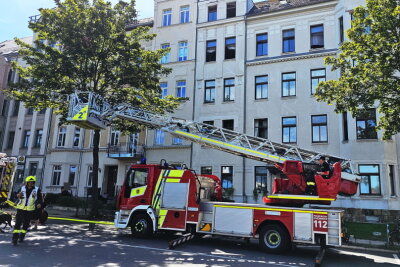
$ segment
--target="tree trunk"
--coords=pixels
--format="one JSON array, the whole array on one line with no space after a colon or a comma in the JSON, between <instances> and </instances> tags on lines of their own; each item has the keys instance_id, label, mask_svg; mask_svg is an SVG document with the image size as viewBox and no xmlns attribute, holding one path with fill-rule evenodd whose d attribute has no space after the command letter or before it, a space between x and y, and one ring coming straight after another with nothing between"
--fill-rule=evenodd
<instances>
[{"instance_id":1,"label":"tree trunk","mask_svg":"<svg viewBox=\"0 0 400 267\"><path fill-rule=\"evenodd\" d=\"M99 161L99 150L100 134L100 130L94 130L93 143L93 166L92 187L92 198L91 213L90 213L92 217L97 217L99 214L98 210L99 206L98 207L99 202L98 200L99 198L98 191Z\"/></svg>"}]
</instances>

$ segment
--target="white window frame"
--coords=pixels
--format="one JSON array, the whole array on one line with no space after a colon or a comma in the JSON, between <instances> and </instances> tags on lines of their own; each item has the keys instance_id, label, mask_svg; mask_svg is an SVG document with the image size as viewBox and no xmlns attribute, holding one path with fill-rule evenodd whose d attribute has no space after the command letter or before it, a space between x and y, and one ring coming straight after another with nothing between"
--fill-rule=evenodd
<instances>
[{"instance_id":1,"label":"white window frame","mask_svg":"<svg viewBox=\"0 0 400 267\"><path fill-rule=\"evenodd\" d=\"M59 186L61 181L62 165L53 165L52 177L51 181L51 185L55 186ZM55 182L56 180L56 184Z\"/></svg>"}]
</instances>

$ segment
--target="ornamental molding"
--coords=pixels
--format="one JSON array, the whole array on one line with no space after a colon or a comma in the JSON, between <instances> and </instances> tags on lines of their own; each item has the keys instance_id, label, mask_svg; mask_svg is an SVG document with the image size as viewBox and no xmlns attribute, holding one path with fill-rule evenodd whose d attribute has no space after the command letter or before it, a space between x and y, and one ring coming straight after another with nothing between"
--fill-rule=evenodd
<instances>
[{"instance_id":1,"label":"ornamental molding","mask_svg":"<svg viewBox=\"0 0 400 267\"><path fill-rule=\"evenodd\" d=\"M311 52L299 54L286 55L270 58L262 58L253 60L246 62L246 65L249 66L260 65L276 63L280 62L284 62L300 60L315 58L331 56L335 56L338 52L340 50L334 49L332 50L326 50L318 52Z\"/></svg>"}]
</instances>

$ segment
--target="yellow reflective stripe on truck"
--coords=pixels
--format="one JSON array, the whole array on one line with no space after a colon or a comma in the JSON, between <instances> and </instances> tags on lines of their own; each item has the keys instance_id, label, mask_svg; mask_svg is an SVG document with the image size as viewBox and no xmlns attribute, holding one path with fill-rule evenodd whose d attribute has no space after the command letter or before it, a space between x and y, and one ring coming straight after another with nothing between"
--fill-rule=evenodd
<instances>
[{"instance_id":1,"label":"yellow reflective stripe on truck","mask_svg":"<svg viewBox=\"0 0 400 267\"><path fill-rule=\"evenodd\" d=\"M179 183L181 179L177 178L176 179L172 178L167 178L166 181L168 183Z\"/></svg>"},{"instance_id":2,"label":"yellow reflective stripe on truck","mask_svg":"<svg viewBox=\"0 0 400 267\"><path fill-rule=\"evenodd\" d=\"M277 156L261 152L254 150L249 149L234 145L219 141L196 135L181 131L176 130L175 132L180 134L183 135L197 139L206 141L217 144L222 145L228 147L234 148L240 150L257 154L263 156L275 159L283 162L287 160L287 159Z\"/></svg>"},{"instance_id":3,"label":"yellow reflective stripe on truck","mask_svg":"<svg viewBox=\"0 0 400 267\"><path fill-rule=\"evenodd\" d=\"M178 177L176 178L180 177L179 178L183 177L184 171L185 170L169 170L169 171L165 177Z\"/></svg>"},{"instance_id":4,"label":"yellow reflective stripe on truck","mask_svg":"<svg viewBox=\"0 0 400 267\"><path fill-rule=\"evenodd\" d=\"M214 207L231 208L244 209L263 210L275 211L288 212L295 212L304 213L323 214L328 214L328 212L322 211L301 210L288 209L284 209L266 208L251 207L241 206L223 205L214 205Z\"/></svg>"}]
</instances>

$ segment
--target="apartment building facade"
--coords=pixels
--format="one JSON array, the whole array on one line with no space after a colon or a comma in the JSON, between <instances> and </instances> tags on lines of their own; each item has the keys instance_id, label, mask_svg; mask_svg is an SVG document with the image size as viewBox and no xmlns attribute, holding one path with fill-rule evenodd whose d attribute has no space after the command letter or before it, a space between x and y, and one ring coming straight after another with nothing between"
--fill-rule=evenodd
<instances>
[{"instance_id":1,"label":"apartment building facade","mask_svg":"<svg viewBox=\"0 0 400 267\"><path fill-rule=\"evenodd\" d=\"M347 39L345 31L351 27L351 10L366 3L362 0L271 0L254 3L250 0L201 0L155 0L154 18L143 20L131 27L148 26L158 35L153 41L143 44L146 49L170 48L170 52L160 61L172 70L169 76L161 78L162 97L169 95L182 97L182 105L171 116L202 122L324 153L352 159L363 178L356 196L339 199L332 205L351 208L400 210L398 177L400 144L398 135L387 141L381 141L382 133L373 131L379 116L377 106L371 107L370 115L362 118L353 118L350 113L336 114L333 106L315 100L314 93L318 82L338 78L340 73L331 71L330 67L324 65L324 57L338 54L340 44ZM219 175L227 196L237 201L261 203L261 196L271 188L273 178L265 164L211 149L176 138L157 130L149 130L123 137L120 132L110 128L101 132L99 185L101 192L110 196L114 195L122 184L127 167L146 157L148 163L159 163L161 158L178 167L184 164L193 168L199 173ZM71 125L58 127L58 118L49 116L51 126L43 185L44 192L58 192L64 184L72 186L74 195L86 196L91 185L91 131Z\"/></svg>"},{"instance_id":2,"label":"apartment building facade","mask_svg":"<svg viewBox=\"0 0 400 267\"><path fill-rule=\"evenodd\" d=\"M341 75L323 64L325 56L335 56L341 43L347 39L345 31L351 27L351 12L356 6L363 5L366 1L326 0L289 0L285 1L271 0L254 3L250 1L197 1L195 76L193 120L261 137L324 153L352 159L357 170L363 178L357 196L341 198L332 205L337 206L370 209L400 209L398 198L399 191L398 170L398 135L387 141L382 141L382 132L371 131L379 118L378 105L372 107L369 115L362 118L353 118L350 113L336 114L333 106L315 100L314 95L318 82L337 78ZM267 191L271 191L272 177L264 163L244 159L194 144L191 159L185 162L200 173L212 173L220 176L224 187L233 200L248 202L261 202L260 196ZM168 5L173 6L180 1L162 1L164 11ZM165 158L172 160L178 156L171 151Z\"/></svg>"},{"instance_id":3,"label":"apartment building facade","mask_svg":"<svg viewBox=\"0 0 400 267\"><path fill-rule=\"evenodd\" d=\"M21 64L24 64L19 57L19 46L12 40L0 43L0 104L1 109L0 120L0 151L7 153L7 155L18 157L18 163L15 181L16 186L22 184L23 180L26 175L37 175L39 184L43 183L43 173L46 161L46 154L47 140L50 130L51 111L45 109L38 111L31 108L26 108L23 103L9 98L4 94L3 89L7 88L10 83L18 81L19 77L15 70L11 69L11 61L17 61ZM32 43L33 37L20 38L23 41L30 44Z\"/></svg>"}]
</instances>

